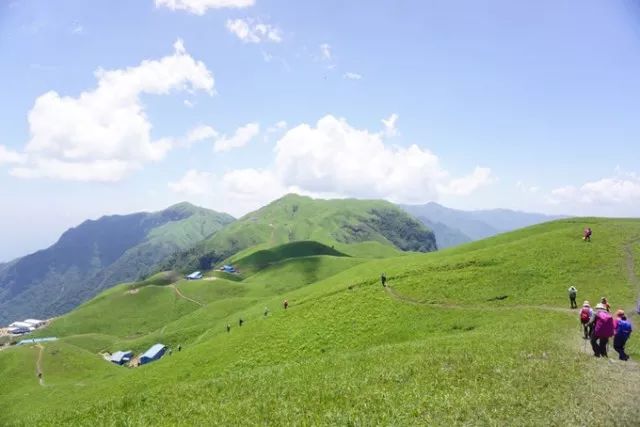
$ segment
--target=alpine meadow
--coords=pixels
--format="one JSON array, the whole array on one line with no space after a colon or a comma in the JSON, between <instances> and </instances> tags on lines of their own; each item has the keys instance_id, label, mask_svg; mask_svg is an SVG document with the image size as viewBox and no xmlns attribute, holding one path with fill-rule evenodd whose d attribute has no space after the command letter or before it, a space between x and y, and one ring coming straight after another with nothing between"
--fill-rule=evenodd
<instances>
[{"instance_id":1,"label":"alpine meadow","mask_svg":"<svg viewBox=\"0 0 640 427\"><path fill-rule=\"evenodd\" d=\"M640 0L503 1L377 0L9 0L0 2L0 333L0 427L287 426L640 427L640 143Z\"/></svg>"}]
</instances>

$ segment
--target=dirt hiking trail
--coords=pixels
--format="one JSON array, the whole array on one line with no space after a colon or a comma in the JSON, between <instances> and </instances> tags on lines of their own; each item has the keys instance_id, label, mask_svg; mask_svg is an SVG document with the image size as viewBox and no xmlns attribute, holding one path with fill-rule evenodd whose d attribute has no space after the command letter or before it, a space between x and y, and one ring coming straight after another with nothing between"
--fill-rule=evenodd
<instances>
[{"instance_id":1,"label":"dirt hiking trail","mask_svg":"<svg viewBox=\"0 0 640 427\"><path fill-rule=\"evenodd\" d=\"M173 288L179 297L194 303L200 306L201 306L205 305L203 304L198 301L184 295L179 289L176 285L173 284L169 285L169 286Z\"/></svg>"}]
</instances>

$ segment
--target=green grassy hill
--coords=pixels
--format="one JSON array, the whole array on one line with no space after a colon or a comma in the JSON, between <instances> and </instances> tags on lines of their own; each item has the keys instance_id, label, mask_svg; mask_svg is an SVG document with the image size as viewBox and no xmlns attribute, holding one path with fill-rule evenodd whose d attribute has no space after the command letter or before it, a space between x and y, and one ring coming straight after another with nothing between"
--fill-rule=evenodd
<instances>
[{"instance_id":1,"label":"green grassy hill","mask_svg":"<svg viewBox=\"0 0 640 427\"><path fill-rule=\"evenodd\" d=\"M585 348L578 326L578 311L568 309L567 286L575 283L581 299L595 300L606 294L614 307L632 308L640 290L640 220L575 219L544 224L435 253L407 255L375 260L341 256L319 255L283 259L237 283L216 277L201 281L118 286L56 321L41 334L61 336L60 342L42 344L43 386L34 375L40 349L33 346L0 350L0 400L7 403L0 413L1 425L254 425L258 424L353 425L635 425L640 416L640 406L634 403L640 390L640 368L635 361L624 363L593 358ZM114 366L100 359L96 351L126 349L143 350L156 341L173 346L173 354L135 370ZM627 348L633 360L640 358L640 344L633 334ZM584 243L579 237L585 224L594 228L593 243ZM391 287L383 288L378 280L380 272L386 272ZM309 285L305 281L307 267L317 275ZM280 307L284 297L292 304L286 312ZM277 285L282 281L293 284L284 290ZM240 328L236 323L241 316L247 322Z\"/></svg>"},{"instance_id":2,"label":"green grassy hill","mask_svg":"<svg viewBox=\"0 0 640 427\"><path fill-rule=\"evenodd\" d=\"M114 284L138 279L158 270L158 264L177 251L182 251L214 233L233 220L231 216L193 206L187 203L182 203L159 212L107 216L94 221L88 221L64 233L56 244L49 248L21 258L0 268L0 326L28 317L45 318L66 312Z\"/></svg>"},{"instance_id":3,"label":"green grassy hill","mask_svg":"<svg viewBox=\"0 0 640 427\"><path fill-rule=\"evenodd\" d=\"M297 195L288 195L256 211L245 216L191 249L169 260L165 265L166 269L174 269L186 272L193 269L207 270L239 252L244 257L252 252L295 241L312 240L334 248L341 252L361 257L370 249L376 258L382 253L381 246L387 248L384 256L400 251L432 251L436 249L435 237L425 226L394 205L384 201L346 200L317 200ZM357 254L350 253L346 247L364 242L374 243Z\"/></svg>"}]
</instances>

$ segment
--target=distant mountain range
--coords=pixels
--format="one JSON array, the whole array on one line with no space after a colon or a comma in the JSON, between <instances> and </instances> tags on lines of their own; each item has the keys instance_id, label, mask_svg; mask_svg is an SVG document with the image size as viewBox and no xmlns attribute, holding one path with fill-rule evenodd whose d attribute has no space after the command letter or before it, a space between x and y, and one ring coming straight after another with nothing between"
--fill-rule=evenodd
<instances>
[{"instance_id":1,"label":"distant mountain range","mask_svg":"<svg viewBox=\"0 0 640 427\"><path fill-rule=\"evenodd\" d=\"M0 324L26 317L50 317L67 311L95 295L102 290L117 283L136 280L155 270L158 264L174 253L188 248L235 220L231 216L183 203L159 212L106 216L94 221L89 220L65 232L55 244L48 248L0 266Z\"/></svg>"},{"instance_id":2,"label":"distant mountain range","mask_svg":"<svg viewBox=\"0 0 640 427\"><path fill-rule=\"evenodd\" d=\"M467 211L452 209L433 202L422 205L399 205L402 209L414 216L434 231L439 248L444 248L471 241L490 237L505 232L557 219L564 218L560 216L552 216L534 213L528 213L505 209L499 209Z\"/></svg>"},{"instance_id":3,"label":"distant mountain range","mask_svg":"<svg viewBox=\"0 0 640 427\"><path fill-rule=\"evenodd\" d=\"M317 200L297 195L288 195L237 220L229 215L182 203L159 212L109 216L87 221L65 232L55 244L48 248L7 263L0 264L0 325L27 317L46 318L66 312L114 284L138 280L161 270L191 271L209 269L226 260L234 260L257 251L292 242L312 240L350 256L361 258L385 257L399 255L403 251L429 252L557 218L548 216L500 209L468 212L452 209L433 203L417 206L404 205L399 207L388 202L375 200Z\"/></svg>"}]
</instances>

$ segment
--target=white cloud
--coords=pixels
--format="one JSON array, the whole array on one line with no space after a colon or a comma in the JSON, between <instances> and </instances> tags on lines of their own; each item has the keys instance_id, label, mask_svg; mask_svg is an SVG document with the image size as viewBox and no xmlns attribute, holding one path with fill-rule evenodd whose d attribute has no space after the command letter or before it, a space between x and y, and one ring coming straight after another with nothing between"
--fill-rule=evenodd
<instances>
[{"instance_id":1,"label":"white cloud","mask_svg":"<svg viewBox=\"0 0 640 427\"><path fill-rule=\"evenodd\" d=\"M214 152L222 152L245 146L247 144L260 133L260 127L258 123L249 123L235 130L234 136L229 137L223 136L214 142Z\"/></svg>"},{"instance_id":2,"label":"white cloud","mask_svg":"<svg viewBox=\"0 0 640 427\"><path fill-rule=\"evenodd\" d=\"M195 105L194 103L189 100L185 99L183 102L184 105L189 108L193 108Z\"/></svg>"},{"instance_id":3,"label":"white cloud","mask_svg":"<svg viewBox=\"0 0 640 427\"><path fill-rule=\"evenodd\" d=\"M198 196L208 194L214 190L215 182L213 174L206 172L201 172L193 169L186 172L186 173L182 178L177 181L168 183L168 186L173 192L189 196Z\"/></svg>"},{"instance_id":4,"label":"white cloud","mask_svg":"<svg viewBox=\"0 0 640 427\"><path fill-rule=\"evenodd\" d=\"M249 169L244 169L236 170L226 173L222 178L225 193L239 199L253 200L258 196L265 203L284 194L286 190L271 170Z\"/></svg>"},{"instance_id":5,"label":"white cloud","mask_svg":"<svg viewBox=\"0 0 640 427\"><path fill-rule=\"evenodd\" d=\"M198 15L202 15L206 13L208 9L233 8L244 8L254 5L255 0L155 0L155 7L166 7L174 11L177 10L183 10Z\"/></svg>"},{"instance_id":6,"label":"white cloud","mask_svg":"<svg viewBox=\"0 0 640 427\"><path fill-rule=\"evenodd\" d=\"M630 174L620 174L616 176L588 182L579 187L573 186L566 186L554 189L551 193L551 201L554 203L561 203L565 202L574 203L585 205L596 205L600 204L613 205L622 204L620 205L636 204L640 203L640 177L632 173Z\"/></svg>"},{"instance_id":7,"label":"white cloud","mask_svg":"<svg viewBox=\"0 0 640 427\"><path fill-rule=\"evenodd\" d=\"M145 163L161 160L172 147L172 142L168 139L151 140L151 125L140 100L142 94L165 95L173 91L200 90L213 94L214 79L204 63L195 60L187 53L181 40L177 40L174 45L174 53L157 60L145 60L135 67L112 70L98 69L95 73L98 87L81 93L78 97L61 96L56 91L50 91L38 97L28 115L30 138L24 150L27 160L26 164L11 171L11 175L27 178L46 177L66 180L97 181L117 181Z\"/></svg>"},{"instance_id":8,"label":"white cloud","mask_svg":"<svg viewBox=\"0 0 640 427\"><path fill-rule=\"evenodd\" d=\"M282 40L282 33L280 29L274 26L260 22L251 18L242 19L229 19L226 23L226 27L230 32L238 37L243 43L259 43L267 41L276 43L280 43ZM269 56L269 60L271 60L272 56Z\"/></svg>"},{"instance_id":9,"label":"white cloud","mask_svg":"<svg viewBox=\"0 0 640 427\"><path fill-rule=\"evenodd\" d=\"M210 126L204 125L199 125L189 131L187 135L187 142L192 143L208 139L218 137L218 132Z\"/></svg>"},{"instance_id":10,"label":"white cloud","mask_svg":"<svg viewBox=\"0 0 640 427\"><path fill-rule=\"evenodd\" d=\"M516 186L517 189L525 193L529 193L534 194L538 193L540 191L540 187L536 186L529 186L524 183L521 181L517 181Z\"/></svg>"},{"instance_id":11,"label":"white cloud","mask_svg":"<svg viewBox=\"0 0 640 427\"><path fill-rule=\"evenodd\" d=\"M385 145L380 134L353 128L344 120L328 115L318 121L314 128L304 123L288 131L277 143L274 173L285 187L295 186L304 191L315 193L327 193L361 197L383 198L400 202L421 202L437 199L440 194L465 195L490 182L490 169L478 168L469 176L453 179L440 165L438 157L429 151L414 145L407 147L390 147Z\"/></svg>"},{"instance_id":12,"label":"white cloud","mask_svg":"<svg viewBox=\"0 0 640 427\"><path fill-rule=\"evenodd\" d=\"M399 117L395 112L387 119L383 119L381 120L384 126L384 135L389 138L393 137L398 135L398 130L396 124Z\"/></svg>"},{"instance_id":13,"label":"white cloud","mask_svg":"<svg viewBox=\"0 0 640 427\"><path fill-rule=\"evenodd\" d=\"M26 162L26 156L18 152L9 149L4 146L0 145L0 166L4 163L11 164L18 164Z\"/></svg>"},{"instance_id":14,"label":"white cloud","mask_svg":"<svg viewBox=\"0 0 640 427\"><path fill-rule=\"evenodd\" d=\"M467 195L492 181L490 169L478 167L466 177L453 177L441 167L438 157L429 151L416 145L398 147L385 145L382 134L354 128L343 119L328 115L319 120L315 125L301 124L287 131L277 143L274 149L275 158L271 167L263 169L242 169L229 171L218 178L209 173L190 171L179 181L169 184L171 190L185 194L198 194L200 203L238 215L260 207L276 198L291 192L319 197L338 198L342 197L381 198L396 202L409 203L421 203L437 199L441 195Z\"/></svg>"},{"instance_id":15,"label":"white cloud","mask_svg":"<svg viewBox=\"0 0 640 427\"><path fill-rule=\"evenodd\" d=\"M321 58L328 61L332 59L332 54L331 47L328 43L324 43L320 45Z\"/></svg>"},{"instance_id":16,"label":"white cloud","mask_svg":"<svg viewBox=\"0 0 640 427\"><path fill-rule=\"evenodd\" d=\"M490 168L476 167L472 173L464 177L453 179L447 183L438 186L440 193L450 195L464 196L472 193L479 188L492 182L493 180Z\"/></svg>"},{"instance_id":17,"label":"white cloud","mask_svg":"<svg viewBox=\"0 0 640 427\"><path fill-rule=\"evenodd\" d=\"M267 133L275 133L280 132L287 129L287 122L283 120L281 120L271 126L267 129Z\"/></svg>"},{"instance_id":18,"label":"white cloud","mask_svg":"<svg viewBox=\"0 0 640 427\"><path fill-rule=\"evenodd\" d=\"M78 24L71 29L71 33L75 35L79 35L84 33L84 29L82 25Z\"/></svg>"},{"instance_id":19,"label":"white cloud","mask_svg":"<svg viewBox=\"0 0 640 427\"><path fill-rule=\"evenodd\" d=\"M343 76L343 78L353 80L358 80L362 79L362 75L357 73L351 72L346 72Z\"/></svg>"}]
</instances>

